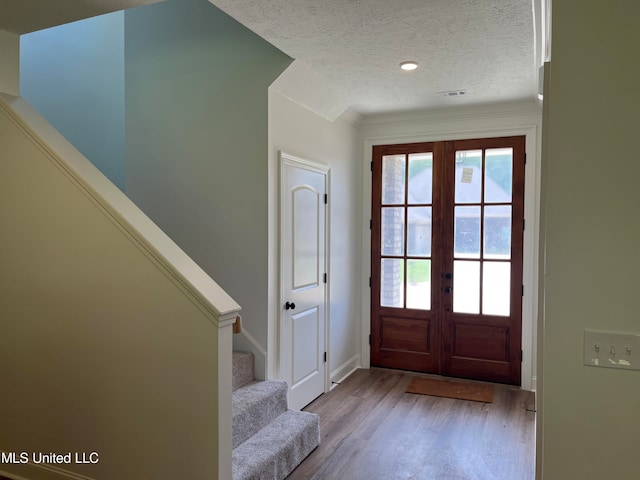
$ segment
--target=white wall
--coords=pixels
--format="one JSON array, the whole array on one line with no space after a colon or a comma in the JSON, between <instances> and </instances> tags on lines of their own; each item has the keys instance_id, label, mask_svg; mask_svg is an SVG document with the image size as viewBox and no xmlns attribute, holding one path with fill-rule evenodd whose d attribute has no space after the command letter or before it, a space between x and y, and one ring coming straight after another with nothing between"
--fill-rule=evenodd
<instances>
[{"instance_id":1,"label":"white wall","mask_svg":"<svg viewBox=\"0 0 640 480\"><path fill-rule=\"evenodd\" d=\"M543 389L542 471L539 478L547 480L621 478L639 478L640 372L583 366L583 329L640 332L638 306L640 217L638 213L640 166L637 153L638 127L640 123L640 66L638 59L640 4L634 1L603 2L591 1L553 1L553 40L549 82L545 98L546 109L545 138L547 153L544 163L546 186L546 271L544 277L545 310L543 348L544 366Z\"/></svg>"},{"instance_id":2,"label":"white wall","mask_svg":"<svg viewBox=\"0 0 640 480\"><path fill-rule=\"evenodd\" d=\"M258 343L257 350L267 349L268 241L268 154L267 131L268 86L292 60L205 0L171 0L125 12L127 168L125 192L207 272L242 305L243 326Z\"/></svg>"},{"instance_id":3,"label":"white wall","mask_svg":"<svg viewBox=\"0 0 640 480\"><path fill-rule=\"evenodd\" d=\"M19 96L19 73L20 51L20 36L16 34L11 33L0 30L0 91L10 95Z\"/></svg>"},{"instance_id":4,"label":"white wall","mask_svg":"<svg viewBox=\"0 0 640 480\"><path fill-rule=\"evenodd\" d=\"M123 191L125 179L124 45L124 12L116 12L24 35L20 39L21 94L60 132L118 187Z\"/></svg>"},{"instance_id":5,"label":"white wall","mask_svg":"<svg viewBox=\"0 0 640 480\"><path fill-rule=\"evenodd\" d=\"M363 233L362 253L363 279L370 276L370 240L369 220L371 209L371 179L370 164L372 157L372 146L378 144L399 144L403 143L517 135L526 135L527 162L525 176L525 217L528 227L525 231L524 264L523 328L522 339L523 358L522 369L522 388L536 390L537 342L537 272L540 172L541 108L538 102L527 102L468 108L452 108L440 111L416 112L401 114L389 114L365 117L362 129L365 146L360 166L364 189L362 197L364 217L361 226ZM361 340L364 366L370 366L368 338L370 330L370 288L365 284L362 296L362 336Z\"/></svg>"},{"instance_id":6,"label":"white wall","mask_svg":"<svg viewBox=\"0 0 640 480\"><path fill-rule=\"evenodd\" d=\"M136 236L130 221L142 215L95 168L35 114L28 121L39 128L34 134L23 120L0 99L0 224L2 240L0 251L0 377L3 383L0 398L0 451L35 453L97 452L98 464L59 464L54 467L95 479L137 479L218 478L218 449L230 453L231 428L228 424L228 449L218 443L219 428L218 413L218 328L184 281L158 260L166 250L157 241L171 242L153 227L154 238ZM56 473L46 466L0 464L0 473L20 473L23 477L43 479L80 478ZM123 218L104 206L108 193L131 210ZM74 159L72 164L59 159L49 145L40 140L48 135L63 147L64 159ZM178 254L179 266L200 279L197 267ZM75 170L95 180L93 184L69 173ZM155 247L144 247L151 239Z\"/></svg>"},{"instance_id":7,"label":"white wall","mask_svg":"<svg viewBox=\"0 0 640 480\"><path fill-rule=\"evenodd\" d=\"M269 97L269 287L270 350L271 358L270 370L274 373L277 351L277 323L280 310L279 273L279 236L278 215L279 161L278 152L282 151L306 159L329 165L331 169L330 202L330 261L329 277L330 305L329 368L332 381L338 381L360 364L359 347L360 322L361 268L360 263L361 185L360 166L361 146L357 128L340 118L332 122L304 108L270 89Z\"/></svg>"}]
</instances>

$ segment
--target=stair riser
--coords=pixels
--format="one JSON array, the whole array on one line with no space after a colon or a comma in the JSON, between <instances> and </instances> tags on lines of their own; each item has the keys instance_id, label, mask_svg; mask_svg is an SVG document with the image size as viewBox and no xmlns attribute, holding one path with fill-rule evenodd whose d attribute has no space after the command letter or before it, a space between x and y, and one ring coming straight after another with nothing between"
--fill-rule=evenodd
<instances>
[{"instance_id":1,"label":"stair riser","mask_svg":"<svg viewBox=\"0 0 640 480\"><path fill-rule=\"evenodd\" d=\"M255 377L254 357L252 353L246 352L233 352L232 367L233 365L232 376L232 386L233 390L240 388L254 381Z\"/></svg>"}]
</instances>

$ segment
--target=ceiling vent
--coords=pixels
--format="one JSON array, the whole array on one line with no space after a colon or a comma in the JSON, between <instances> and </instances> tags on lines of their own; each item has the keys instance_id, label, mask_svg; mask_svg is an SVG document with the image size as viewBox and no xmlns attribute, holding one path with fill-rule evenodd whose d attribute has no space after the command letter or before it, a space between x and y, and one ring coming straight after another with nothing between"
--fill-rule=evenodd
<instances>
[{"instance_id":1,"label":"ceiling vent","mask_svg":"<svg viewBox=\"0 0 640 480\"><path fill-rule=\"evenodd\" d=\"M460 89L462 90L456 90L448 91L438 92L438 95L442 97L456 97L463 96L468 94L468 90L464 89Z\"/></svg>"}]
</instances>

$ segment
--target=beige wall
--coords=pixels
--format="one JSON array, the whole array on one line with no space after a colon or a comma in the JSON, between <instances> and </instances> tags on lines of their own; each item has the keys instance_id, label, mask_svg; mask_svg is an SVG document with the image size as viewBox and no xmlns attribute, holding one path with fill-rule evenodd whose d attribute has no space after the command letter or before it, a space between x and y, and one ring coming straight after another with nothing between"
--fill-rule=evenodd
<instances>
[{"instance_id":1,"label":"beige wall","mask_svg":"<svg viewBox=\"0 0 640 480\"><path fill-rule=\"evenodd\" d=\"M0 326L0 377L3 383L0 398L0 450L7 452L98 452L100 462L94 465L56 465L66 470L101 479L136 479L217 478L217 352L218 330L209 317L140 247L52 158L11 116L7 107L0 105ZM22 472L26 478L60 478L41 468L26 469L2 463L0 472Z\"/></svg>"},{"instance_id":2,"label":"beige wall","mask_svg":"<svg viewBox=\"0 0 640 480\"><path fill-rule=\"evenodd\" d=\"M638 212L640 167L636 144L640 122L640 66L638 59L640 5L635 1L582 1L553 1L553 44L549 83L546 96L545 141L547 152L544 164L546 215L546 270L544 278L545 307L543 401L542 478L546 480L639 478L640 474L639 450L640 372L583 366L583 330L588 329L640 332L640 325L637 303L638 290L640 219Z\"/></svg>"}]
</instances>

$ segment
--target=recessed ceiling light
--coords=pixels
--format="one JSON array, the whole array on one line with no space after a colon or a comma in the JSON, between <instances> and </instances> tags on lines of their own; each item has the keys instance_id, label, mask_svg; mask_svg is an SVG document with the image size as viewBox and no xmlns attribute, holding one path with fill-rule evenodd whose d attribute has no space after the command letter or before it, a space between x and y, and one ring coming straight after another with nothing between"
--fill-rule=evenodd
<instances>
[{"instance_id":1,"label":"recessed ceiling light","mask_svg":"<svg viewBox=\"0 0 640 480\"><path fill-rule=\"evenodd\" d=\"M401 69L406 71L410 71L414 70L418 68L418 62L414 61L405 61L399 64Z\"/></svg>"}]
</instances>

